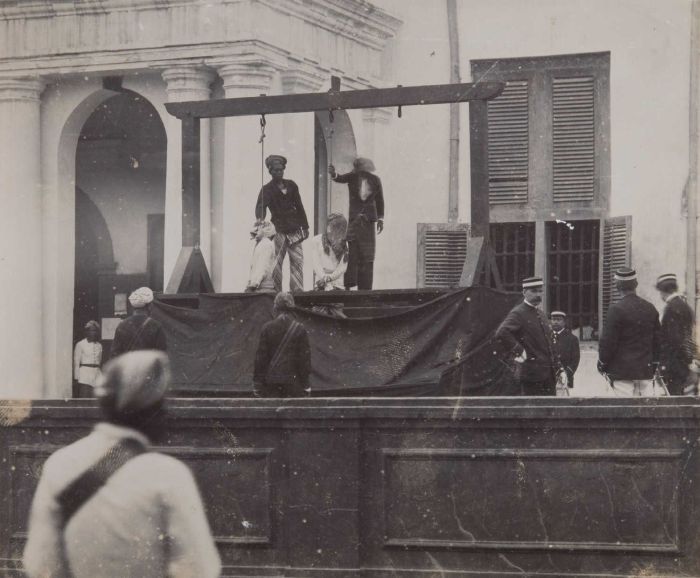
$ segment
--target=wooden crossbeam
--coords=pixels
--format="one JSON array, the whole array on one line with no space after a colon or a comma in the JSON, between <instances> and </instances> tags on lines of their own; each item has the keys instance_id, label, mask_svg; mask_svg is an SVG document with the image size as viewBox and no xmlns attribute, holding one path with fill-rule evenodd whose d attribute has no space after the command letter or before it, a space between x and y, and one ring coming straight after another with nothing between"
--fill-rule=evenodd
<instances>
[{"instance_id":1,"label":"wooden crossbeam","mask_svg":"<svg viewBox=\"0 0 700 578\"><path fill-rule=\"evenodd\" d=\"M202 118L209 118L322 111L451 103L488 100L499 95L505 86L502 82L478 82L474 83L450 84L341 91L331 90L325 93L306 93L287 95L266 96L164 103L168 112L180 119L187 117Z\"/></svg>"}]
</instances>

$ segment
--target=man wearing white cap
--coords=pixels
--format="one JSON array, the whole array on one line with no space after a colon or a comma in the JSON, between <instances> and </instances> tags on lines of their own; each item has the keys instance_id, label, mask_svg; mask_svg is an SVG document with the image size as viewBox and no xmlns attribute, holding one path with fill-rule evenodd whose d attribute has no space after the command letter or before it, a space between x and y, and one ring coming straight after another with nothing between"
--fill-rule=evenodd
<instances>
[{"instance_id":1,"label":"man wearing white cap","mask_svg":"<svg viewBox=\"0 0 700 578\"><path fill-rule=\"evenodd\" d=\"M554 345L560 361L566 372L568 388L573 388L574 382L574 375L578 367L580 360L580 346L578 338L574 335L568 327L566 322L567 316L565 312L556 310L550 313L551 326L553 331Z\"/></svg>"},{"instance_id":2,"label":"man wearing white cap","mask_svg":"<svg viewBox=\"0 0 700 578\"><path fill-rule=\"evenodd\" d=\"M684 295L678 292L677 278L675 274L665 274L658 277L656 287L665 305L661 321L660 340L660 370L671 395L683 395L687 386L691 390L695 390L696 374L690 370L695 354L695 345L693 335L693 330L695 321L693 311L687 303Z\"/></svg>"},{"instance_id":3,"label":"man wearing white cap","mask_svg":"<svg viewBox=\"0 0 700 578\"><path fill-rule=\"evenodd\" d=\"M128 353L108 363L103 378L95 389L104 417L89 435L51 455L44 465L31 509L27 542L23 559L25 571L30 578L108 578L119 577L162 578L175 576L185 578L216 578L220 572L220 561L195 481L189 469L176 458L153 451L149 445L163 433L165 410L165 397L170 375L167 355L154 351L139 351Z\"/></svg>"},{"instance_id":4,"label":"man wearing white cap","mask_svg":"<svg viewBox=\"0 0 700 578\"><path fill-rule=\"evenodd\" d=\"M660 329L658 312L652 304L636 294L637 282L636 270L629 268L621 268L614 273L617 290L623 295L620 300L610 306L599 344L599 355L598 368L609 380L615 392L622 396L654 396L663 393L654 387L653 378L658 365Z\"/></svg>"},{"instance_id":5,"label":"man wearing white cap","mask_svg":"<svg viewBox=\"0 0 700 578\"><path fill-rule=\"evenodd\" d=\"M132 292L129 297L129 301L133 309L133 314L125 319L117 326L111 348L110 359L130 351L152 349L163 351L167 350L166 336L161 324L150 316L152 302L154 298L153 291L147 287L142 287Z\"/></svg>"},{"instance_id":6,"label":"man wearing white cap","mask_svg":"<svg viewBox=\"0 0 700 578\"><path fill-rule=\"evenodd\" d=\"M552 330L544 314L539 307L542 301L543 291L543 280L539 277L531 277L523 280L522 284L524 300L512 309L496 331L496 337L521 365L519 380L523 395L542 396L552 396L556 394L556 386L559 374L563 371L554 347Z\"/></svg>"}]
</instances>

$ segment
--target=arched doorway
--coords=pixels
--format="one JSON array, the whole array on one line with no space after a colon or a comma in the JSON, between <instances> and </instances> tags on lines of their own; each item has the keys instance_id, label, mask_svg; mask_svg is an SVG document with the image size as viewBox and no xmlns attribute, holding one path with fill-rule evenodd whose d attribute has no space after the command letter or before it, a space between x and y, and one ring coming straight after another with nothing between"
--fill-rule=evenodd
<instances>
[{"instance_id":1,"label":"arched doorway","mask_svg":"<svg viewBox=\"0 0 700 578\"><path fill-rule=\"evenodd\" d=\"M340 212L348 216L348 207L347 186L334 184L328 174L328 165L332 163L337 167L339 172L346 172L357 155L355 137L350 119L346 111L334 111L332 121L328 113L315 113L315 221L314 225L315 235L324 231L327 214L334 212Z\"/></svg>"},{"instance_id":2,"label":"arched doorway","mask_svg":"<svg viewBox=\"0 0 700 578\"><path fill-rule=\"evenodd\" d=\"M83 124L78 141L75 160L76 201L75 206L75 266L73 324L73 343L82 338L82 329L88 320L94 319L103 324L103 343L107 355L111 338L110 329L126 311L126 295L138 286L149 285L156 291L162 290L163 268L166 155L166 136L163 124L156 110L150 102L135 92L123 91L101 102Z\"/></svg>"}]
</instances>

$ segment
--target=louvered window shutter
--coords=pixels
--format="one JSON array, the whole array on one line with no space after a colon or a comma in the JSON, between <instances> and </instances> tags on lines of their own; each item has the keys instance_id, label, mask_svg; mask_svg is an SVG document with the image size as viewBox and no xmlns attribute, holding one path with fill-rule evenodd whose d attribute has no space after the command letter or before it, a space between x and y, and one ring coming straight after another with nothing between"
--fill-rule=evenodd
<instances>
[{"instance_id":1,"label":"louvered window shutter","mask_svg":"<svg viewBox=\"0 0 700 578\"><path fill-rule=\"evenodd\" d=\"M489 200L491 204L527 203L528 198L529 147L528 81L509 81L500 97L488 101L488 132Z\"/></svg>"},{"instance_id":2,"label":"louvered window shutter","mask_svg":"<svg viewBox=\"0 0 700 578\"><path fill-rule=\"evenodd\" d=\"M631 216L608 218L604 221L603 240L603 257L601 283L602 287L601 316L604 323L609 306L621 298L615 288L614 271L622 267L629 267L631 263Z\"/></svg>"},{"instance_id":3,"label":"louvered window shutter","mask_svg":"<svg viewBox=\"0 0 700 578\"><path fill-rule=\"evenodd\" d=\"M590 77L576 77L572 78L553 78L552 83L552 170L553 178L552 192L554 202L569 202L592 201L595 195L595 121L594 98L594 79Z\"/></svg>"},{"instance_id":4,"label":"louvered window shutter","mask_svg":"<svg viewBox=\"0 0 700 578\"><path fill-rule=\"evenodd\" d=\"M418 224L418 287L435 288L443 288L458 287L466 257L469 227L467 224Z\"/></svg>"}]
</instances>

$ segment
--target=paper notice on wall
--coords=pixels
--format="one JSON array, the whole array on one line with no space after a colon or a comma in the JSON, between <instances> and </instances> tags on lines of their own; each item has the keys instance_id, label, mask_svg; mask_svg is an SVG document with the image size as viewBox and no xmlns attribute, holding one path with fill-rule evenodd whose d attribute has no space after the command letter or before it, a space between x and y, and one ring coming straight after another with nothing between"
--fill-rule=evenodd
<instances>
[{"instance_id":1,"label":"paper notice on wall","mask_svg":"<svg viewBox=\"0 0 700 578\"><path fill-rule=\"evenodd\" d=\"M102 329L101 340L113 340L116 329L122 319L118 317L114 317L110 318L102 318L101 329Z\"/></svg>"}]
</instances>

